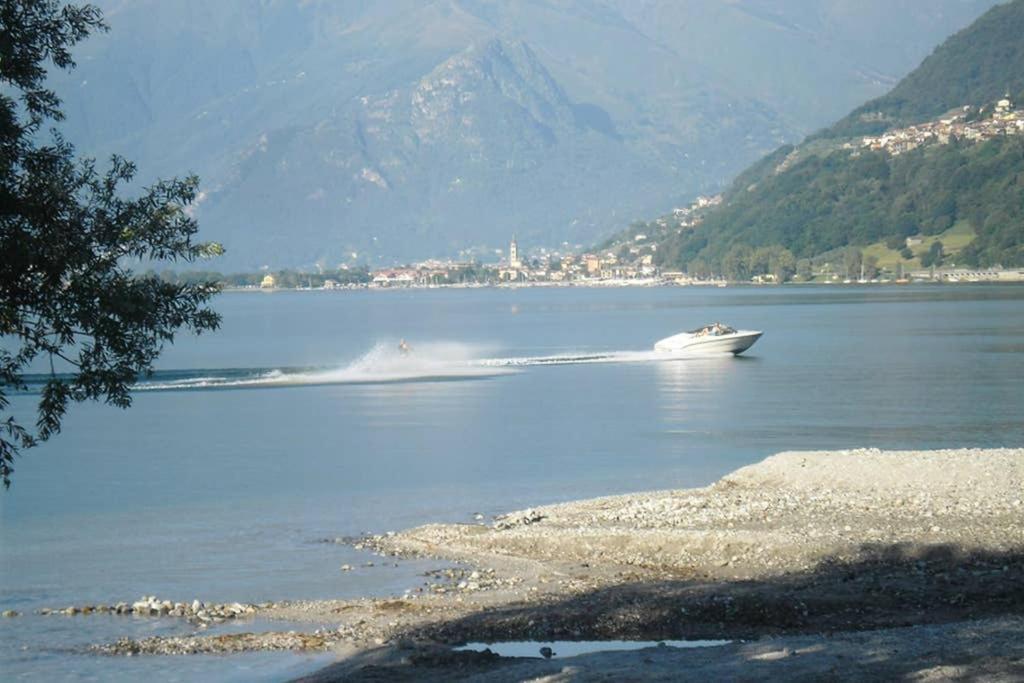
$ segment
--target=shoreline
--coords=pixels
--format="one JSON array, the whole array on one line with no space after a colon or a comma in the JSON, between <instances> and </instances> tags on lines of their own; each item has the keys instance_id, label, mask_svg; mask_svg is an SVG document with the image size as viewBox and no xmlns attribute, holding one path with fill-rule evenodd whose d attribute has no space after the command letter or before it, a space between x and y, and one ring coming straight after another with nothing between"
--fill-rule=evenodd
<instances>
[{"instance_id":1,"label":"shoreline","mask_svg":"<svg viewBox=\"0 0 1024 683\"><path fill-rule=\"evenodd\" d=\"M945 279L902 281L839 281L823 282L809 281L805 282L767 283L719 281L698 281L686 283L658 280L577 281L561 283L544 282L536 283L449 284L381 286L361 285L350 285L327 288L323 287L313 288L308 287L294 288L281 287L265 288L256 286L248 287L231 286L222 288L223 293L331 292L374 291L384 292L479 289L511 290L522 289L632 289L659 288L745 288L810 287L861 287L884 286L902 287L915 285L966 286L991 286L1022 285L1024 278L1003 280L953 280Z\"/></svg>"},{"instance_id":2,"label":"shoreline","mask_svg":"<svg viewBox=\"0 0 1024 683\"><path fill-rule=\"evenodd\" d=\"M682 666L746 676L742 667L771 651L828 651L834 655L813 660L866 673L857 657L873 647L897 648L908 654L871 671L871 676L904 675L909 653L938 672L951 661L973 673L1024 675L1024 611L1024 449L966 449L942 451L784 452L736 471L705 488L630 494L540 507L504 515L491 524L428 525L393 534L344 541L386 556L434 558L445 564L421 586L394 598L273 603L254 608L258 618L308 624L312 633L215 634L126 640L93 648L101 654L178 654L264 650L330 651L341 660L303 681L382 679L451 680L467 676L556 674L568 663L594 675L654 661L653 678ZM744 640L721 648L600 653L556 660L510 658L450 649L466 641L667 640ZM800 671L812 657L768 658L775 676L811 675L819 669ZM984 648L968 634L986 632ZM917 651L925 640L933 650Z\"/></svg>"}]
</instances>

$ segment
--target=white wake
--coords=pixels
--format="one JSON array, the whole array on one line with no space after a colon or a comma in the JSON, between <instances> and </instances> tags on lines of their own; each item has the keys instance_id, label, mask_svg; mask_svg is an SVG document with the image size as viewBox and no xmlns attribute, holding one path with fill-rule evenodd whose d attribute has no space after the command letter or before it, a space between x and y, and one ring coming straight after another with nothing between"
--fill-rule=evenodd
<instances>
[{"instance_id":1,"label":"white wake","mask_svg":"<svg viewBox=\"0 0 1024 683\"><path fill-rule=\"evenodd\" d=\"M686 356L653 351L572 352L543 356L486 357L487 347L453 342L433 342L418 344L407 353L400 351L396 342L379 342L371 349L348 364L335 368L224 369L220 370L164 371L136 384L134 389L144 391L163 391L300 386L338 384L365 384L480 379L514 373L529 367L585 364L590 363L638 363L680 360Z\"/></svg>"}]
</instances>

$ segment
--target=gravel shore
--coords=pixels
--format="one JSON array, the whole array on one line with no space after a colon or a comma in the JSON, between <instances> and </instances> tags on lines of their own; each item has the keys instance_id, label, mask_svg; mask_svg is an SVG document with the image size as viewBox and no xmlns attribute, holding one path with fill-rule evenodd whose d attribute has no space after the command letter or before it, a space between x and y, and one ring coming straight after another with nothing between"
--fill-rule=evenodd
<instances>
[{"instance_id":1,"label":"gravel shore","mask_svg":"<svg viewBox=\"0 0 1024 683\"><path fill-rule=\"evenodd\" d=\"M431 557L451 562L415 590L394 599L275 604L258 610L260 617L309 623L315 634L274 633L120 641L101 652L146 654L292 648L334 650L344 660L307 680L469 680L476 676L505 680L583 680L615 678L653 663L643 678L820 678L826 675L859 678L982 676L1015 680L1024 677L1024 518L1024 449L786 452L736 471L707 488L634 494L536 508L505 515L490 525L430 525L395 534L352 541L386 555ZM742 639L743 643L697 651L659 650L585 655L569 660L528 660L452 651L447 645L471 641Z\"/></svg>"},{"instance_id":2,"label":"gravel shore","mask_svg":"<svg viewBox=\"0 0 1024 683\"><path fill-rule=\"evenodd\" d=\"M1022 547L1024 533L1024 450L998 450L793 452L780 454L727 475L709 488L643 493L574 502L513 513L500 519L491 527L467 525L427 526L374 540L383 549L472 560L494 554L559 564L596 562L602 565L652 570L670 578L750 579L812 569L822 562L851 562L895 550L904 555L946 544L957 551L1003 552Z\"/></svg>"}]
</instances>

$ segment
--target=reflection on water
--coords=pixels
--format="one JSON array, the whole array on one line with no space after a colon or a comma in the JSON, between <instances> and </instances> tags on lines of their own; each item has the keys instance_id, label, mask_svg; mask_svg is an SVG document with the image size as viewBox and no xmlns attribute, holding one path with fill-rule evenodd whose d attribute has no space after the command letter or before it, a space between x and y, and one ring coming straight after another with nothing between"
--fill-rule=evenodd
<instances>
[{"instance_id":1,"label":"reflection on water","mask_svg":"<svg viewBox=\"0 0 1024 683\"><path fill-rule=\"evenodd\" d=\"M482 381L467 382L409 383L395 383L358 387L348 392L354 403L354 408L369 421L368 426L378 423L383 427L397 427L406 420L413 420L409 424L435 423L439 421L452 421L455 425L471 419L485 398L500 391L500 380L491 379ZM345 405L348 401L335 403Z\"/></svg>"},{"instance_id":2,"label":"reflection on water","mask_svg":"<svg viewBox=\"0 0 1024 683\"><path fill-rule=\"evenodd\" d=\"M656 380L658 391L658 407L664 434L679 439L680 454L687 454L695 441L725 445L714 436L735 427L744 420L743 393L749 391L750 370L757 366L758 358L750 356L720 355L656 364Z\"/></svg>"},{"instance_id":3,"label":"reflection on water","mask_svg":"<svg viewBox=\"0 0 1024 683\"><path fill-rule=\"evenodd\" d=\"M490 643L471 643L455 648L457 650L470 650L482 652L488 650L502 657L564 658L599 652L617 652L653 648L665 648L692 649L724 646L734 642L727 640L677 640L655 641L633 641L614 640L610 641L513 641Z\"/></svg>"},{"instance_id":4,"label":"reflection on water","mask_svg":"<svg viewBox=\"0 0 1024 683\"><path fill-rule=\"evenodd\" d=\"M656 363L657 385L662 395L664 405L674 411L689 407L694 401L738 389L737 382L742 380L743 374L738 371L738 364L757 362L754 358L747 356L717 355L704 358L698 358Z\"/></svg>"}]
</instances>

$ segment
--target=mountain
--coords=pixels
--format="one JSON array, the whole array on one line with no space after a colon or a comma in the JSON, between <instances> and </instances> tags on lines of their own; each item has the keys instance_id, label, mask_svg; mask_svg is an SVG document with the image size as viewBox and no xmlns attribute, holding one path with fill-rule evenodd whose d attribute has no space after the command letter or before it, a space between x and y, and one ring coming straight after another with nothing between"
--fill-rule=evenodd
<instances>
[{"instance_id":1,"label":"mountain","mask_svg":"<svg viewBox=\"0 0 1024 683\"><path fill-rule=\"evenodd\" d=\"M995 102L1005 95L1024 93L1024 39L1024 13L1017 2L992 9L967 28L946 41L916 69L886 95L868 102L825 131L822 136L831 138L870 134L935 118L952 108L963 104Z\"/></svg>"},{"instance_id":2,"label":"mountain","mask_svg":"<svg viewBox=\"0 0 1024 683\"><path fill-rule=\"evenodd\" d=\"M968 28L949 38L889 93L863 105L831 127L811 136L799 146L785 145L742 172L723 195L723 201L685 226L663 219L646 231L659 233L658 258L665 267L724 270L725 262L758 247L788 250L797 257L809 258L850 245L862 247L884 242L894 257L909 236L973 235L957 256L962 264L1015 266L1024 264L1024 108L1024 0L1017 0L990 10Z\"/></svg>"},{"instance_id":3,"label":"mountain","mask_svg":"<svg viewBox=\"0 0 1024 683\"><path fill-rule=\"evenodd\" d=\"M244 151L220 185L211 187L202 208L204 221L215 226L228 244L251 244L302 264L332 255L369 252L409 257L454 254L466 247L500 243L511 233L548 244L588 239L611 216L629 214L660 202L667 189L665 171L674 162L672 151L637 140L625 140L606 111L597 106L573 102L527 44L492 40L455 54L409 85L357 98L316 123L270 131ZM778 142L770 133L772 118L743 103L734 105L760 132L741 144L752 152ZM723 137L736 138L733 120L708 123L708 140L693 140L691 150L705 150ZM699 186L703 179L691 168L679 168L670 175L681 185ZM255 232L250 219L254 214L274 229ZM606 188L633 188L629 193L609 193Z\"/></svg>"},{"instance_id":4,"label":"mountain","mask_svg":"<svg viewBox=\"0 0 1024 683\"><path fill-rule=\"evenodd\" d=\"M102 157L117 152L139 163L141 182L191 171L201 175L203 195L196 210L205 238L221 240L228 250L222 269L365 262L489 252L516 232L523 243L540 247L593 241L634 216L667 210L699 192L716 192L743 166L784 142L796 140L861 101L884 91L938 40L994 4L994 0L886 1L812 0L522 0L393 0L389 2L310 0L106 0L101 3L112 31L92 38L77 52L78 70L53 76L68 115L64 131L83 153Z\"/></svg>"}]
</instances>

